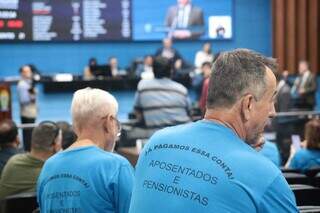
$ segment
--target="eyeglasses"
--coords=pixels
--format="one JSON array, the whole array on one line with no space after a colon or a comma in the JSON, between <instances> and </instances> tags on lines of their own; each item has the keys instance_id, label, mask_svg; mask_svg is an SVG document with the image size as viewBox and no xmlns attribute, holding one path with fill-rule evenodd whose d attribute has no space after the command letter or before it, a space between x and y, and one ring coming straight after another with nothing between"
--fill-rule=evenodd
<instances>
[{"instance_id":1,"label":"eyeglasses","mask_svg":"<svg viewBox=\"0 0 320 213\"><path fill-rule=\"evenodd\" d=\"M113 116L109 116L114 120L115 120L117 126L118 132L117 130L117 135L115 136L120 137L121 136L121 132L122 128L120 121L115 117ZM101 118L104 119L108 117L109 115L105 116Z\"/></svg>"},{"instance_id":2,"label":"eyeglasses","mask_svg":"<svg viewBox=\"0 0 320 213\"><path fill-rule=\"evenodd\" d=\"M117 137L120 137L121 135L121 133L122 127L120 122L117 118L113 117L112 117L116 122L117 127L118 131L117 133Z\"/></svg>"}]
</instances>

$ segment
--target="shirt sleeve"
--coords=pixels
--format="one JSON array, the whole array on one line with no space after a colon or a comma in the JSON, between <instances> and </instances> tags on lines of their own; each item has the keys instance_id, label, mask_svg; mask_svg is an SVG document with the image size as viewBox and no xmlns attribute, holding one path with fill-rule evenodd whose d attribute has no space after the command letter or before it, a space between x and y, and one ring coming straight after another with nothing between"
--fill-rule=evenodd
<instances>
[{"instance_id":1,"label":"shirt sleeve","mask_svg":"<svg viewBox=\"0 0 320 213\"><path fill-rule=\"evenodd\" d=\"M133 189L134 175L133 168L129 165L124 165L120 167L120 171L119 171L117 183L115 189L114 196L115 194L115 202L116 212L121 213L128 213L130 205L132 190Z\"/></svg>"},{"instance_id":2,"label":"shirt sleeve","mask_svg":"<svg viewBox=\"0 0 320 213\"><path fill-rule=\"evenodd\" d=\"M295 199L294 195L282 174L279 174L277 178L273 181L264 194L258 208L258 212L265 213L271 213L275 212L280 213L297 213L299 212L297 208Z\"/></svg>"},{"instance_id":3,"label":"shirt sleeve","mask_svg":"<svg viewBox=\"0 0 320 213\"><path fill-rule=\"evenodd\" d=\"M292 159L291 159L289 164L289 168L294 169L300 169L299 162L299 160L296 154L295 154Z\"/></svg>"},{"instance_id":4,"label":"shirt sleeve","mask_svg":"<svg viewBox=\"0 0 320 213\"><path fill-rule=\"evenodd\" d=\"M42 207L41 197L42 193L42 172L41 172L37 181L36 190L37 198L37 202L39 206L40 211ZM44 169L41 170L44 171Z\"/></svg>"},{"instance_id":5,"label":"shirt sleeve","mask_svg":"<svg viewBox=\"0 0 320 213\"><path fill-rule=\"evenodd\" d=\"M32 101L32 97L28 90L29 90L29 88L25 86L21 85L19 85L17 89L19 96L19 100L20 104L27 104L31 102Z\"/></svg>"},{"instance_id":6,"label":"shirt sleeve","mask_svg":"<svg viewBox=\"0 0 320 213\"><path fill-rule=\"evenodd\" d=\"M136 109L140 109L141 107L140 98L140 94L138 90L135 94L134 101L134 108Z\"/></svg>"}]
</instances>

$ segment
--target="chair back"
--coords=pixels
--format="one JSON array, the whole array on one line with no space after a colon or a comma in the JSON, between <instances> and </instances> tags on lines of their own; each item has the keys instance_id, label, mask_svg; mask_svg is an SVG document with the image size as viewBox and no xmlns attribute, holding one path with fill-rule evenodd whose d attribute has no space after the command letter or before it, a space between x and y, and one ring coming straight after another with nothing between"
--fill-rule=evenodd
<instances>
[{"instance_id":1,"label":"chair back","mask_svg":"<svg viewBox=\"0 0 320 213\"><path fill-rule=\"evenodd\" d=\"M17 213L22 212L27 213L31 213L38 208L37 200L35 192L28 192L24 193L20 193L15 195L9 196L0 201L0 212L3 213Z\"/></svg>"}]
</instances>

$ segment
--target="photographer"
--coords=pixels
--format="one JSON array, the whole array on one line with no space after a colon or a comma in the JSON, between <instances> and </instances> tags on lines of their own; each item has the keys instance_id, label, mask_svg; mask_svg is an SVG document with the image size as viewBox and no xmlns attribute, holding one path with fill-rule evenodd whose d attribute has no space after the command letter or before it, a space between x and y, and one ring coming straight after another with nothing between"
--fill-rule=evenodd
<instances>
[{"instance_id":1,"label":"photographer","mask_svg":"<svg viewBox=\"0 0 320 213\"><path fill-rule=\"evenodd\" d=\"M31 69L30 66L25 65L20 68L20 74L21 78L18 83L17 88L18 95L19 97L21 124L30 123L34 123L36 119L37 115L36 96L36 91L34 85L33 78L33 74ZM26 151L30 151L31 136L32 130L32 129L28 128L30 129L24 129L23 132L23 140L24 148Z\"/></svg>"}]
</instances>

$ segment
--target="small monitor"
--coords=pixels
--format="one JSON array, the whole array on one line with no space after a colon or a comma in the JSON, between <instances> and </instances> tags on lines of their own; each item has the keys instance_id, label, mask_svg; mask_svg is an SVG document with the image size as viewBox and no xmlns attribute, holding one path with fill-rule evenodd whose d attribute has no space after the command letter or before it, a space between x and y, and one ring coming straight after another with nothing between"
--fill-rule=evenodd
<instances>
[{"instance_id":1,"label":"small monitor","mask_svg":"<svg viewBox=\"0 0 320 213\"><path fill-rule=\"evenodd\" d=\"M97 77L99 76L108 77L112 77L111 69L109 65L97 65L93 66L90 66L90 69L93 75Z\"/></svg>"}]
</instances>

